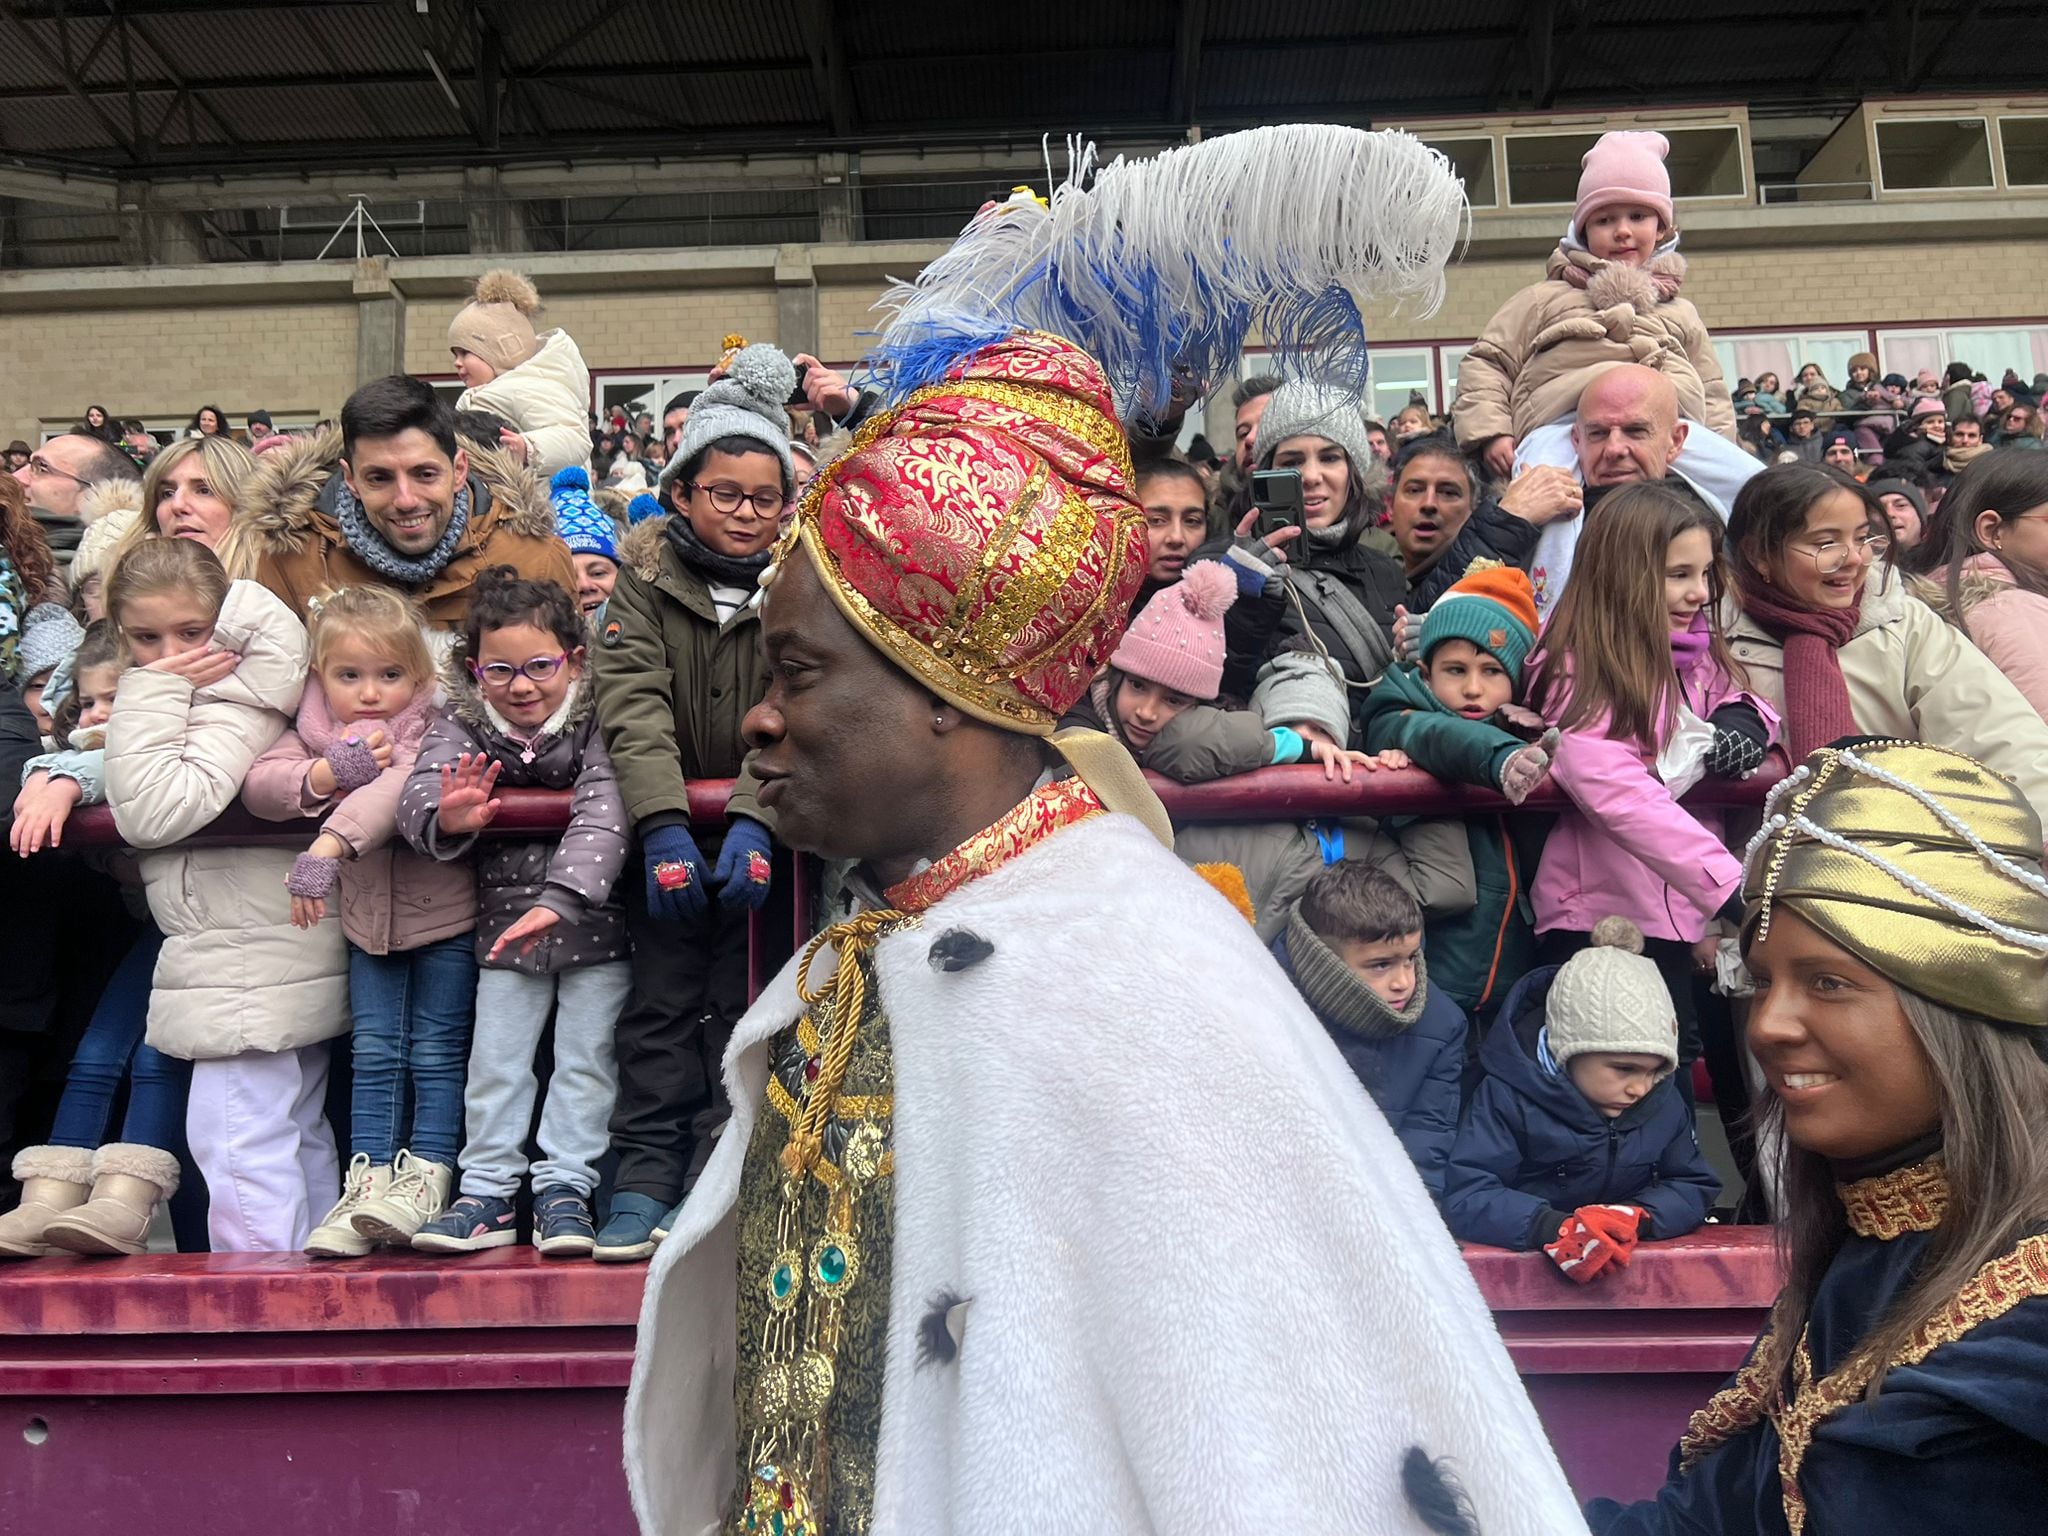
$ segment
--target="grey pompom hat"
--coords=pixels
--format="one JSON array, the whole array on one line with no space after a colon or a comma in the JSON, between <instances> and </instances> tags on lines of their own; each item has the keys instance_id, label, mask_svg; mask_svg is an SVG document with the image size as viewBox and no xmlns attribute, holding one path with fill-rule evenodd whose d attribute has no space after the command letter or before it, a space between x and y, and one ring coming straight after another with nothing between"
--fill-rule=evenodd
<instances>
[{"instance_id":1,"label":"grey pompom hat","mask_svg":"<svg viewBox=\"0 0 2048 1536\"><path fill-rule=\"evenodd\" d=\"M692 459L712 444L729 437L751 438L780 461L785 496L795 487L786 403L797 387L796 369L788 357L769 344L752 344L736 352L725 376L707 387L691 406L681 442L659 477L659 488L665 507L673 480Z\"/></svg>"}]
</instances>

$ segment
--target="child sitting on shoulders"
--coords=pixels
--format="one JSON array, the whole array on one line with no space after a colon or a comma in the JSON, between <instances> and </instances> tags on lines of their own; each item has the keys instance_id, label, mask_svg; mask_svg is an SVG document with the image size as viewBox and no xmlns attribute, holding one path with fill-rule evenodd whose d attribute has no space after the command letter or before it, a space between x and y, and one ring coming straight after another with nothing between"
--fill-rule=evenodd
<instances>
[{"instance_id":1,"label":"child sitting on shoulders","mask_svg":"<svg viewBox=\"0 0 2048 1536\"><path fill-rule=\"evenodd\" d=\"M1755 466L1736 444L1735 411L1708 331L1696 308L1679 294L1685 275L1665 160L1670 142L1659 132L1621 131L1604 134L1585 156L1573 218L1546 266L1545 278L1507 300L1461 362L1453 419L1457 441L1499 480L1532 464L1577 465L1572 433L1579 397L1600 374L1619 363L1642 363L1665 375L1677 391L1681 416L1706 428L1688 434L1673 467L1726 506Z\"/></svg>"},{"instance_id":2,"label":"child sitting on shoulders","mask_svg":"<svg viewBox=\"0 0 2048 1536\"><path fill-rule=\"evenodd\" d=\"M1678 1030L1675 1011L1656 965L1642 955L1642 933L1625 919L1609 917L1597 924L1589 947L1560 966L1534 970L1514 988L1481 1053L1485 1073L1453 1145L1443 1208L1448 1226L1458 1239L1523 1250L1542 1247L1575 1282L1588 1282L1614 1265L1627 1266L1637 1240L1680 1237L1702 1225L1721 1187L1698 1146L1691 1109L1677 1090Z\"/></svg>"},{"instance_id":3,"label":"child sitting on shoulders","mask_svg":"<svg viewBox=\"0 0 2048 1536\"><path fill-rule=\"evenodd\" d=\"M1361 705L1360 729L1367 751L1397 750L1438 779L1497 791L1517 806L1546 779L1557 737L1553 730L1534 743L1511 722L1522 687L1523 666L1535 644L1537 624L1533 591L1526 573L1493 561L1475 561L1430 609L1421 624L1417 660L1388 669ZM1535 940L1526 894L1534 859L1523 859L1505 815L1478 813L1444 820L1469 842L1477 901L1470 910L1431 919L1426 928L1433 980L1464 1010L1489 1014L1534 960Z\"/></svg>"},{"instance_id":4,"label":"child sitting on shoulders","mask_svg":"<svg viewBox=\"0 0 2048 1536\"><path fill-rule=\"evenodd\" d=\"M353 1041L351 1148L340 1197L309 1236L304 1251L317 1257L362 1257L380 1243L401 1248L446 1205L462 1132L463 1084L476 990L474 882L467 865L442 863L412 851L397 836L397 806L433 714L435 670L418 610L391 587L346 587L319 602L310 620L311 680L300 702L295 725L252 766L242 792L246 809L269 821L322 817L323 826L286 878L295 926L309 930L324 920L335 897L348 954Z\"/></svg>"},{"instance_id":5,"label":"child sitting on shoulders","mask_svg":"<svg viewBox=\"0 0 2048 1536\"><path fill-rule=\"evenodd\" d=\"M1318 871L1273 947L1276 958L1323 1024L1347 1062L1387 1118L1433 1198L1442 1200L1448 1156L1456 1133L1468 1022L1461 1008L1431 982L1423 957L1423 915L1412 894L1384 871L1362 863L1342 862Z\"/></svg>"}]
</instances>

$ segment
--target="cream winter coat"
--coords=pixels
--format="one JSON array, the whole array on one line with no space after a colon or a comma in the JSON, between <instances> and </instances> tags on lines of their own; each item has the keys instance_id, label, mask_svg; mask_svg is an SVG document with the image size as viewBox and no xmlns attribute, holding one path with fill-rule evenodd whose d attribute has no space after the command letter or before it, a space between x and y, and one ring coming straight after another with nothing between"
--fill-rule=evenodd
<instances>
[{"instance_id":1,"label":"cream winter coat","mask_svg":"<svg viewBox=\"0 0 2048 1536\"><path fill-rule=\"evenodd\" d=\"M1681 297L1658 300L1650 273L1683 276L1684 260L1674 252L1655 258L1646 270L1603 263L1583 289L1559 277L1568 258L1559 250L1551 255L1547 279L1522 290L1502 305L1460 364L1453 424L1458 444L1469 451L1504 433L1522 439L1537 428L1573 414L1585 389L1602 373L1621 363L1639 363L1663 373L1676 388L1681 415L1735 441L1736 425L1730 396L1707 329L1693 304Z\"/></svg>"},{"instance_id":2,"label":"cream winter coat","mask_svg":"<svg viewBox=\"0 0 2048 1536\"><path fill-rule=\"evenodd\" d=\"M588 370L574 340L562 329L541 332L539 351L532 358L479 387L463 391L456 409L488 411L502 417L528 439L527 468L537 474L544 486L558 470L574 465L589 468L590 434L590 383Z\"/></svg>"},{"instance_id":3,"label":"cream winter coat","mask_svg":"<svg viewBox=\"0 0 2048 1536\"><path fill-rule=\"evenodd\" d=\"M1423 1531L1402 1492L1402 1464L1414 1448L1454 1466L1487 1536L1584 1532L1578 1509L1466 1265L1387 1123L1249 925L1131 818L1104 815L1063 831L881 940L874 963L895 1059L894 1236L873 1528L897 1536L948 1532L1167 1533ZM729 1515L735 1470L736 1196L768 1073L767 1042L800 1012L792 963L739 1023L724 1058L733 1117L648 1275L624 1434L629 1488L645 1536L709 1536ZM967 1297L956 1359L919 1364L919 1326L936 1296ZM957 930L992 943L990 958L956 973L929 963L934 941Z\"/></svg>"},{"instance_id":4,"label":"cream winter coat","mask_svg":"<svg viewBox=\"0 0 2048 1536\"><path fill-rule=\"evenodd\" d=\"M1837 652L1858 731L1871 735L1912 740L1965 753L2014 781L2048 825L2048 725L1995 663L1926 604L1906 592L1898 575L1879 565L1866 581L1859 621L1852 639ZM1784 714L1783 645L1743 613L1731 613L1728 629L1731 651L1747 672L1748 688Z\"/></svg>"},{"instance_id":5,"label":"cream winter coat","mask_svg":"<svg viewBox=\"0 0 2048 1536\"><path fill-rule=\"evenodd\" d=\"M166 937L153 980L146 1039L153 1047L180 1059L207 1059L295 1049L348 1031L345 947L334 916L307 933L292 927L285 883L294 850L239 847L171 847L203 829L234 802L251 765L287 728L305 681L309 643L304 629L281 600L253 581L230 585L212 642L243 658L229 678L197 692L176 675L139 668L124 673L106 735L107 798L123 840L143 853L140 864L152 916Z\"/></svg>"}]
</instances>

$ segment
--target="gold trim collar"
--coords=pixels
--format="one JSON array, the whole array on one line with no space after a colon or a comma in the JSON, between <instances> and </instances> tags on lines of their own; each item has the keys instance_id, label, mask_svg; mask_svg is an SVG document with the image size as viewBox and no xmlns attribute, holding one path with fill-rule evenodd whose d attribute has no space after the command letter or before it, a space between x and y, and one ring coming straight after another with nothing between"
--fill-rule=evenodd
<instances>
[{"instance_id":1,"label":"gold trim collar","mask_svg":"<svg viewBox=\"0 0 2048 1536\"><path fill-rule=\"evenodd\" d=\"M1857 1235L1888 1241L1908 1233L1933 1231L1942 1222L1948 1202L1949 1188L1943 1160L1939 1155L1885 1174L1836 1187L1851 1228Z\"/></svg>"}]
</instances>

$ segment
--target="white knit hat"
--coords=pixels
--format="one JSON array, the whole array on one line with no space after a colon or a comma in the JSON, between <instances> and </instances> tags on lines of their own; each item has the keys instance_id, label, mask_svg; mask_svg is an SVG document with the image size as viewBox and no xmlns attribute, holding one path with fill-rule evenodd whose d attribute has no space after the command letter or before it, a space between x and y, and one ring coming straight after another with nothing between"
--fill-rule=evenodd
<instances>
[{"instance_id":1,"label":"white knit hat","mask_svg":"<svg viewBox=\"0 0 2048 1536\"><path fill-rule=\"evenodd\" d=\"M1667 1065L1659 1080L1677 1068L1678 1030L1675 1006L1657 965L1642 954L1644 940L1641 931L1625 918L1608 917L1596 924L1591 934L1592 946L1569 959L1556 974L1545 1001L1546 1039L1551 1056L1561 1067L1574 1055L1590 1052L1661 1057Z\"/></svg>"},{"instance_id":2,"label":"white knit hat","mask_svg":"<svg viewBox=\"0 0 2048 1536\"><path fill-rule=\"evenodd\" d=\"M1259 420L1256 432L1256 453L1259 463L1268 465L1278 445L1295 436L1314 436L1335 443L1345 451L1355 474L1363 474L1374 462L1362 412L1357 396L1307 380L1291 379L1274 392Z\"/></svg>"}]
</instances>

